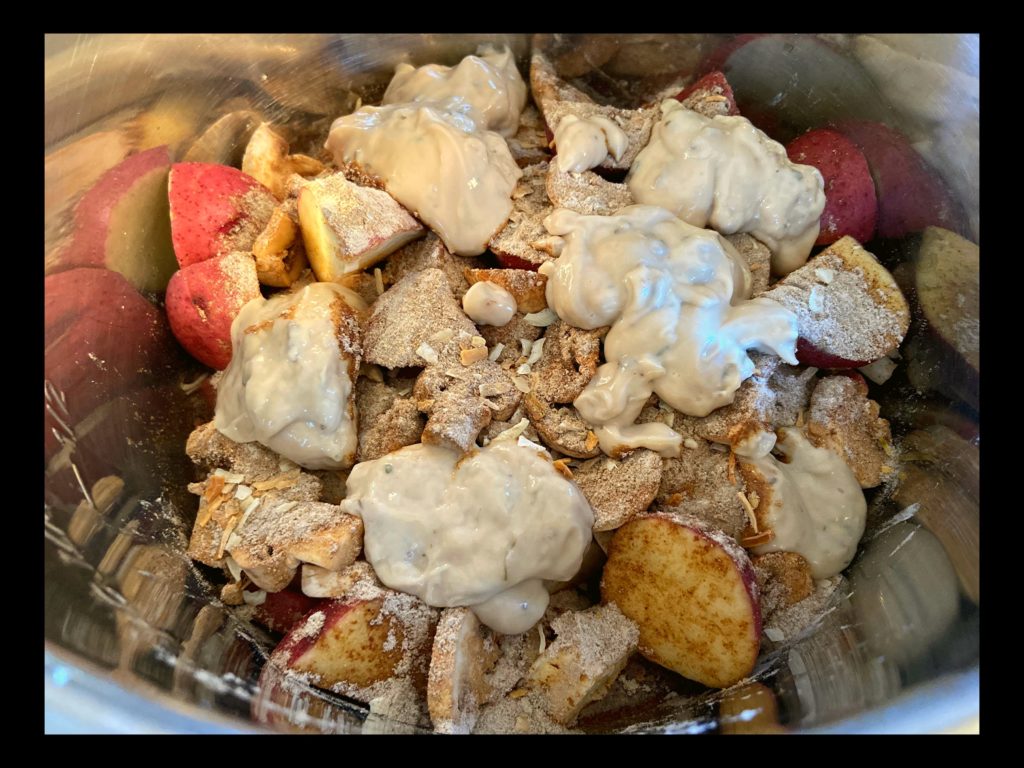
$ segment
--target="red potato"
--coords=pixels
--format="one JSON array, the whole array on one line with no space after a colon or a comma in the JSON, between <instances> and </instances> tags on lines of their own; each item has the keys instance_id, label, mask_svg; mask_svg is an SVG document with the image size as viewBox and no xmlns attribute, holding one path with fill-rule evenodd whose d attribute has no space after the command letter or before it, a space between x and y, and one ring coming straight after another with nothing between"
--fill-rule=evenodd
<instances>
[{"instance_id":1,"label":"red potato","mask_svg":"<svg viewBox=\"0 0 1024 768\"><path fill-rule=\"evenodd\" d=\"M54 393L63 393L59 404L51 403L52 414L46 416L47 425L60 420L71 427L106 400L125 390L148 373L156 372L172 358L173 345L162 313L140 295L123 276L108 270L80 268L48 276L44 283L45 354L44 375ZM51 454L56 441L47 438L47 455Z\"/></svg>"},{"instance_id":2,"label":"red potato","mask_svg":"<svg viewBox=\"0 0 1024 768\"><path fill-rule=\"evenodd\" d=\"M732 116L740 114L732 89L722 72L717 70L708 73L686 88L675 97L678 101L683 102L692 95L703 92L724 96L729 106L727 114Z\"/></svg>"},{"instance_id":3,"label":"red potato","mask_svg":"<svg viewBox=\"0 0 1024 768\"><path fill-rule=\"evenodd\" d=\"M134 153L165 147L173 158L181 143L195 136L200 128L200 121L214 105L213 99L219 98L215 92L205 89L171 87L141 112L138 106L107 114L61 142L61 146L48 154L45 163L45 207L46 215L45 238L47 244L54 242L66 223L68 207L84 194L103 174ZM152 229L152 218L140 217L134 221L137 228ZM59 264L59 253L47 256L48 271ZM162 290L174 267L170 267L164 276ZM166 219L166 177L163 194ZM169 245L169 235L165 225L165 238Z\"/></svg>"},{"instance_id":4,"label":"red potato","mask_svg":"<svg viewBox=\"0 0 1024 768\"><path fill-rule=\"evenodd\" d=\"M539 269L540 263L533 263L508 253L493 252L496 259L504 268L512 269L536 271Z\"/></svg>"},{"instance_id":5,"label":"red potato","mask_svg":"<svg viewBox=\"0 0 1024 768\"><path fill-rule=\"evenodd\" d=\"M107 312L114 318L114 308L124 304L129 313L157 311L149 302L145 300L123 276L110 270L79 268L46 276L44 283L44 342L47 347L58 339L70 326L84 316L95 316Z\"/></svg>"},{"instance_id":6,"label":"red potato","mask_svg":"<svg viewBox=\"0 0 1024 768\"><path fill-rule=\"evenodd\" d=\"M232 357L231 324L245 303L261 296L253 257L245 253L232 253L222 257L211 259L188 266L175 273L167 287L166 310L171 329L181 345L196 359L212 368L225 369Z\"/></svg>"},{"instance_id":7,"label":"red potato","mask_svg":"<svg viewBox=\"0 0 1024 768\"><path fill-rule=\"evenodd\" d=\"M573 471L573 480L591 506L594 513L594 530L599 532L616 529L633 517L647 509L654 500L659 490L663 469L662 459L656 452L645 449L637 449L620 461L606 457L587 463Z\"/></svg>"},{"instance_id":8,"label":"red potato","mask_svg":"<svg viewBox=\"0 0 1024 768\"><path fill-rule=\"evenodd\" d=\"M171 160L165 145L132 155L109 170L86 192L75 207L73 229L67 246L57 252L52 268L104 267L122 274L133 286L143 291L163 291L176 266L171 244L166 187Z\"/></svg>"},{"instance_id":9,"label":"red potato","mask_svg":"<svg viewBox=\"0 0 1024 768\"><path fill-rule=\"evenodd\" d=\"M806 365L832 369L859 368L884 356L898 347L909 329L910 311L906 300L891 273L882 266L875 257L851 237L845 236L781 280L762 295L782 304L796 314L799 336L796 349L797 360Z\"/></svg>"},{"instance_id":10,"label":"red potato","mask_svg":"<svg viewBox=\"0 0 1024 768\"><path fill-rule=\"evenodd\" d=\"M889 422L879 416L880 409L877 403L869 399L867 386L863 379L858 381L849 375L825 376L817 382L809 403L806 421L806 435L814 446L828 449L841 456L863 489L874 488L895 476L893 441Z\"/></svg>"},{"instance_id":11,"label":"red potato","mask_svg":"<svg viewBox=\"0 0 1024 768\"><path fill-rule=\"evenodd\" d=\"M254 613L254 620L271 630L283 634L287 634L308 614L317 608L323 601L306 595L299 591L287 587L284 591L266 593L266 600L257 607Z\"/></svg>"},{"instance_id":12,"label":"red potato","mask_svg":"<svg viewBox=\"0 0 1024 768\"><path fill-rule=\"evenodd\" d=\"M290 287L309 266L296 221L290 216L283 205L274 209L266 229L255 240L252 250L256 262L257 276L261 284L273 287Z\"/></svg>"},{"instance_id":13,"label":"red potato","mask_svg":"<svg viewBox=\"0 0 1024 768\"><path fill-rule=\"evenodd\" d=\"M365 687L392 677L401 657L401 643L392 643L389 650L384 650L389 632L402 630L396 621L374 621L381 617L382 600L332 600L323 604L300 624L296 625L275 649L271 662L291 670L309 674L317 686L328 688L339 682Z\"/></svg>"},{"instance_id":14,"label":"red potato","mask_svg":"<svg viewBox=\"0 0 1024 768\"><path fill-rule=\"evenodd\" d=\"M467 268L463 269L465 278L470 285L483 281L499 286L511 294L515 300L518 311L525 313L539 312L547 307L546 298L546 287L547 277L530 270L492 269Z\"/></svg>"},{"instance_id":15,"label":"red potato","mask_svg":"<svg viewBox=\"0 0 1024 768\"><path fill-rule=\"evenodd\" d=\"M534 692L544 708L553 719L564 725L572 724L586 705L605 696L638 647L639 632L635 623L621 613L615 605L598 605L579 611L567 610L549 622L557 637L554 642L545 647L531 666L525 680L525 686Z\"/></svg>"},{"instance_id":16,"label":"red potato","mask_svg":"<svg viewBox=\"0 0 1024 768\"><path fill-rule=\"evenodd\" d=\"M860 368L871 361L852 361L841 356L835 355L825 351L802 336L798 338L796 349L796 355L799 362L805 365L828 370L843 370Z\"/></svg>"},{"instance_id":17,"label":"red potato","mask_svg":"<svg viewBox=\"0 0 1024 768\"><path fill-rule=\"evenodd\" d=\"M488 242L489 249L503 266L513 269L536 271L545 261L551 260L550 252L534 247L549 237L542 220L558 205L546 192L548 174L557 171L557 163L541 162L525 168L513 194L513 209L508 221ZM571 174L562 174L566 179Z\"/></svg>"},{"instance_id":18,"label":"red potato","mask_svg":"<svg viewBox=\"0 0 1024 768\"><path fill-rule=\"evenodd\" d=\"M270 662L279 667L308 675L312 684L328 688L365 700L364 690L377 683L391 679L415 667L422 675L420 682L424 690L426 685L426 667L429 662L437 614L416 601L421 610L413 610L414 616L401 616L387 608L388 596L397 594L383 591L382 596L369 599L353 597L325 601L302 622L296 625L275 649ZM401 596L399 600L415 601L411 596ZM420 626L425 620L430 626Z\"/></svg>"},{"instance_id":19,"label":"red potato","mask_svg":"<svg viewBox=\"0 0 1024 768\"><path fill-rule=\"evenodd\" d=\"M367 582L382 587L369 563L363 560L359 560L339 570L331 570L306 562L301 566L301 574L297 576L298 588L306 595L316 598L340 598L346 595L361 582Z\"/></svg>"},{"instance_id":20,"label":"red potato","mask_svg":"<svg viewBox=\"0 0 1024 768\"><path fill-rule=\"evenodd\" d=\"M639 651L647 658L690 679L712 687L725 688L752 673L760 649L761 615L755 572L748 556L734 540L690 515L660 512L634 518L621 527L612 538L601 584L602 602L615 603L623 614L640 626Z\"/></svg>"},{"instance_id":21,"label":"red potato","mask_svg":"<svg viewBox=\"0 0 1024 768\"><path fill-rule=\"evenodd\" d=\"M623 130L627 138L626 147L618 158L607 156L595 170L602 175L608 174L615 180L621 180L642 148L648 143L653 125L657 118L657 106L647 106L631 109L596 103L589 93L584 92L563 77L545 53L541 50L542 46L535 46L530 59L530 89L533 99L542 115L549 132L556 130L564 117L571 115L581 118L587 118L600 115L612 120Z\"/></svg>"},{"instance_id":22,"label":"red potato","mask_svg":"<svg viewBox=\"0 0 1024 768\"><path fill-rule=\"evenodd\" d=\"M360 187L347 180L342 172L313 181L303 186L298 198L298 218L308 260L318 280L327 282L338 281L348 274L361 271L376 264L409 242L425 235L426 231L414 217L385 191L369 187Z\"/></svg>"},{"instance_id":23,"label":"red potato","mask_svg":"<svg viewBox=\"0 0 1024 768\"><path fill-rule=\"evenodd\" d=\"M861 150L869 166L875 185L878 203L877 236L884 238L895 238L921 230L930 225L939 226L962 233L965 219L961 209L938 174L932 171L903 135L883 123L864 121L849 121L838 124L834 129L846 137Z\"/></svg>"},{"instance_id":24,"label":"red potato","mask_svg":"<svg viewBox=\"0 0 1024 768\"><path fill-rule=\"evenodd\" d=\"M872 239L876 224L878 207L874 185L866 159L856 145L841 134L827 129L816 129L800 136L787 146L787 152L792 162L814 166L821 172L825 182L826 204L821 216L821 230L816 245L828 245L846 235L852 236L861 243Z\"/></svg>"},{"instance_id":25,"label":"red potato","mask_svg":"<svg viewBox=\"0 0 1024 768\"><path fill-rule=\"evenodd\" d=\"M236 251L250 251L256 239L265 228L278 201L268 189L251 177L232 167L205 163L176 163L171 168L168 185L171 230L174 252L182 268Z\"/></svg>"}]
</instances>

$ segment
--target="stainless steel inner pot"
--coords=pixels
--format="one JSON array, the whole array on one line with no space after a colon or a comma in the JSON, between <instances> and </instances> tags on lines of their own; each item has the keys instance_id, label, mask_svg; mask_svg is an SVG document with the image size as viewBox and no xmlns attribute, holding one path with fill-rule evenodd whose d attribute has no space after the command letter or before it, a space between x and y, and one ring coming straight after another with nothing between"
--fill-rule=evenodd
<instances>
[{"instance_id":1,"label":"stainless steel inner pot","mask_svg":"<svg viewBox=\"0 0 1024 768\"><path fill-rule=\"evenodd\" d=\"M185 356L171 354L171 365L74 420L67 415L79 392L45 387L48 441L44 510L45 588L45 688L49 731L198 732L311 729L333 732L404 730L336 697L307 690L275 698L259 692L256 682L274 638L237 617L218 600L217 575L183 556L197 503L184 487L193 476L182 447L189 430L210 415L210 403L202 386L190 387L204 370ZM914 732L976 728L978 708L977 383L930 361L913 382L899 374L875 392L898 437L927 427L953 428L974 453L943 449L907 454L929 481L916 509L882 493L872 494L868 534L831 608L810 636L769 649L758 668L757 681L772 691L783 726L795 731ZM124 153L160 142L180 160L196 136L223 113L251 109L277 124L297 127L292 138L312 154L331 119L377 97L398 61L451 63L486 41L509 44L525 66L531 40L525 35L51 35L46 39L46 269L65 240L75 199ZM963 234L978 240L978 75L980 42L977 35L849 35L783 36L738 48L723 64L742 108L773 125L781 142L811 127L852 119L883 121L906 134L960 202ZM721 692L700 692L606 720L606 730L697 732L723 730ZM649 60L678 57L676 70L694 67L732 35L633 35L619 40ZM593 65L583 38L555 36L563 50L578 50L582 81L603 100L629 102L630 60ZM913 237L880 242L875 250L899 276L899 265L912 262L916 241ZM117 373L97 365L81 386ZM81 152L83 138L109 134L93 150Z\"/></svg>"}]
</instances>

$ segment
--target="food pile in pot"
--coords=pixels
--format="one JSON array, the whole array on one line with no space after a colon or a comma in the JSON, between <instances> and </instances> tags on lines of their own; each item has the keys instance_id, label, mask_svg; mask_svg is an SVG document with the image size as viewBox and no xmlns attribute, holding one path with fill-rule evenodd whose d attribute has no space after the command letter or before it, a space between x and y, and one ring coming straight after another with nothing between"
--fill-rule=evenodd
<instances>
[{"instance_id":1,"label":"food pile in pot","mask_svg":"<svg viewBox=\"0 0 1024 768\"><path fill-rule=\"evenodd\" d=\"M255 619L282 636L260 679L269 689L295 679L357 701L389 719L446 733L572 732L584 711L651 700L674 690L726 689L751 677L765 646L798 636L825 610L866 530L866 490L890 484L898 474L898 452L871 390L891 376L912 318L898 280L868 251L883 205L870 162L878 141L905 151L887 126L816 127L784 147L744 117L721 70L667 82L635 109L602 104L572 81L570 63L535 48L523 73L508 49L484 47L452 66L400 64L380 102L334 119L319 157L292 152L280 126L255 122L238 165L169 160L164 148L136 154L107 174L111 188L126 187L169 164L170 235L177 264L137 273L76 269L53 275L73 286L88 271L144 321L155 309L130 288L152 289L167 272L166 319L180 346L215 372L216 415L188 437L198 505L188 556L224 572L223 602L252 608ZM923 232L937 274L977 260L977 246L943 226ZM967 330L937 317L933 325L958 350ZM917 286L921 304L945 302L939 286ZM89 196L76 209L88 224Z\"/></svg>"}]
</instances>

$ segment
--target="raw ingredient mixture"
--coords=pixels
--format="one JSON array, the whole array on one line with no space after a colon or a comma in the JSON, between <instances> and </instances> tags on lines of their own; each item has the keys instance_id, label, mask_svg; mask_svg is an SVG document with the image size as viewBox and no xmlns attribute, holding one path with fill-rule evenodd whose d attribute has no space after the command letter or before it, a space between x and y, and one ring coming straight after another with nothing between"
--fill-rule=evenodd
<instances>
[{"instance_id":1,"label":"raw ingredient mixture","mask_svg":"<svg viewBox=\"0 0 1024 768\"><path fill-rule=\"evenodd\" d=\"M910 322L909 306L894 278L851 234L873 232L875 196L861 159L817 161L839 133L813 130L799 140L801 162L742 115L721 71L696 79L691 67L633 109L598 103L574 83L576 58L535 44L525 80L510 51L484 48L453 66L400 64L381 102L335 118L319 158L294 153L277 125L250 128L240 168L206 161L169 164L170 221L178 267L166 289L167 319L179 343L216 372L216 417L193 432L186 449L197 469L198 514L188 549L192 558L225 571L224 602L254 606L255 618L283 635L260 682L270 700L297 679L368 704L373 723L383 718L449 733L571 731L601 702L654 700L682 679L724 689L751 676L766 638L792 637L806 626L793 606L820 606L854 556L865 526L865 489L885 483L897 472L892 438L859 367L874 381L887 379ZM828 229L819 227L828 197Z\"/></svg>"}]
</instances>

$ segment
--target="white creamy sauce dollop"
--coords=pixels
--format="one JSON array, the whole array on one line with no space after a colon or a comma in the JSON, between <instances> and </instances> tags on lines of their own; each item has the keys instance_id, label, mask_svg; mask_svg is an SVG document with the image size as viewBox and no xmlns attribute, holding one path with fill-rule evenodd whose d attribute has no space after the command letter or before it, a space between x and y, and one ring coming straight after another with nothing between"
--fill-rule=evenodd
<instances>
[{"instance_id":1,"label":"white creamy sauce dollop","mask_svg":"<svg viewBox=\"0 0 1024 768\"><path fill-rule=\"evenodd\" d=\"M789 461L784 464L770 455L751 461L772 487L772 501L765 515L767 525L774 533L774 538L768 543L752 550L758 554L779 551L797 552L807 559L814 579L828 578L841 572L852 560L865 527L867 507L865 497L853 472L839 455L827 449L815 447L796 429L781 430L776 447Z\"/></svg>"},{"instance_id":2,"label":"white creamy sauce dollop","mask_svg":"<svg viewBox=\"0 0 1024 768\"><path fill-rule=\"evenodd\" d=\"M218 388L215 422L216 429L238 443L256 441L307 469L341 469L352 465L357 445L357 431L352 394L358 349L341 349L338 340L351 334L339 333L338 322L351 322L358 326L351 309L365 309L365 303L352 291L333 283L312 283L293 293L281 293L270 299L256 298L246 304L232 323L233 356Z\"/></svg>"},{"instance_id":3,"label":"white creamy sauce dollop","mask_svg":"<svg viewBox=\"0 0 1024 768\"><path fill-rule=\"evenodd\" d=\"M469 256L483 253L489 239L504 226L513 208L511 194L522 175L502 135L514 135L526 98L526 89L509 50L465 58L456 68L431 65L417 69L401 64L385 95L384 107L364 107L333 122L326 145L339 165L352 163L382 180L387 192L434 230L454 254Z\"/></svg>"},{"instance_id":4,"label":"white creamy sauce dollop","mask_svg":"<svg viewBox=\"0 0 1024 768\"><path fill-rule=\"evenodd\" d=\"M467 56L455 67L431 64L417 68L407 63L399 64L382 100L383 104L418 102L431 102L445 111L468 116L478 128L497 132L506 137L513 136L517 131L521 114L527 99L527 88L519 72L510 49L506 48L502 51L490 50L479 56Z\"/></svg>"},{"instance_id":5,"label":"white creamy sauce dollop","mask_svg":"<svg viewBox=\"0 0 1024 768\"><path fill-rule=\"evenodd\" d=\"M564 237L565 245L558 259L547 270L546 302L566 323L586 330L611 325L604 342L605 362L574 403L582 417L594 426L603 451L613 455L624 448L646 447L668 456L678 455L681 436L664 423L634 424L652 391L674 408L689 415L702 416L732 401L738 387L756 368L746 351L752 349L773 353L795 365L796 316L769 298L746 299L750 294L750 272L737 252L719 234L687 224L660 207L639 205L626 207L613 216L585 216L566 209L558 209L543 221L550 234Z\"/></svg>"},{"instance_id":6,"label":"white creamy sauce dollop","mask_svg":"<svg viewBox=\"0 0 1024 768\"><path fill-rule=\"evenodd\" d=\"M463 310L476 325L503 326L510 322L517 310L517 303L513 295L502 287L489 281L480 281L470 286L464 295L462 301Z\"/></svg>"},{"instance_id":7,"label":"white creamy sauce dollop","mask_svg":"<svg viewBox=\"0 0 1024 768\"><path fill-rule=\"evenodd\" d=\"M772 271L785 275L804 264L819 233L820 216L825 205L824 180L816 167L791 163L784 148L741 116L717 116L709 118L683 107L677 100L663 101L661 120L654 126L649 144L638 154L625 181L636 202L665 207L692 225L712 228L723 234L747 232L768 246L772 253Z\"/></svg>"},{"instance_id":8,"label":"white creamy sauce dollop","mask_svg":"<svg viewBox=\"0 0 1024 768\"><path fill-rule=\"evenodd\" d=\"M555 469L544 449L528 440L498 439L464 456L442 447L417 443L375 460L356 464L348 478L343 510L363 517L365 555L384 585L416 595L433 607L480 606L479 619L499 632L514 634L528 630L542 616L548 601L541 580L568 580L576 574L592 537L593 512L578 488Z\"/></svg>"},{"instance_id":9,"label":"white creamy sauce dollop","mask_svg":"<svg viewBox=\"0 0 1024 768\"><path fill-rule=\"evenodd\" d=\"M451 252L466 256L482 253L491 237L505 224L512 209L511 193L522 174L512 157L504 139L495 132L475 129L473 121L466 116L423 104L399 104L380 107L366 107L334 121L326 145L339 164L354 163L367 172L382 179L388 193L432 228Z\"/></svg>"},{"instance_id":10,"label":"white creamy sauce dollop","mask_svg":"<svg viewBox=\"0 0 1024 768\"><path fill-rule=\"evenodd\" d=\"M598 166L611 154L616 161L620 160L628 145L628 138L624 131L610 119L601 115L595 115L582 119L574 115L565 115L558 124L554 132L554 141L557 153L556 158L560 170L564 172L582 172Z\"/></svg>"}]
</instances>

